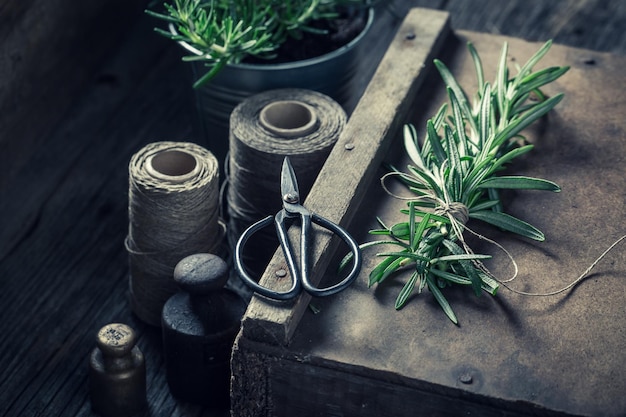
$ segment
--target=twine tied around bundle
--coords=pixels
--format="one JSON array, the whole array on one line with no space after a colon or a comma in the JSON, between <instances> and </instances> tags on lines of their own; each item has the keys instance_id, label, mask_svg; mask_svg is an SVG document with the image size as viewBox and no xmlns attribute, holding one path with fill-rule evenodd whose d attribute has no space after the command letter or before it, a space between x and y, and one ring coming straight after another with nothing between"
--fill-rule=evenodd
<instances>
[{"instance_id":1,"label":"twine tied around bundle","mask_svg":"<svg viewBox=\"0 0 626 417\"><path fill-rule=\"evenodd\" d=\"M455 235L466 253L470 255L474 253L465 240L462 232L466 231L478 238L494 245L503 251L512 264L514 271L511 277L507 279L501 279L497 277L479 260L471 260L474 265L509 291L520 295L536 297L554 296L564 292L572 288L586 278L589 274L598 264L603 259L619 244L626 239L626 235L623 235L617 239L605 250L575 279L565 286L553 291L545 292L529 292L518 290L507 284L516 279L519 273L519 268L514 258L510 252L499 243L473 230L467 226L470 216L468 208L462 203L453 201L451 202L446 202L432 196L412 197L408 197L400 196L394 193L387 187L386 182L387 178L398 176L401 178L405 175L399 172L392 172L384 175L381 179L381 183L386 193L391 196L398 199L410 201L418 201L429 200L434 202L438 205L433 209L433 214L448 218Z\"/></svg>"},{"instance_id":2,"label":"twine tied around bundle","mask_svg":"<svg viewBox=\"0 0 626 417\"><path fill-rule=\"evenodd\" d=\"M458 202L453 202L449 203L445 203L435 208L433 213L437 215L448 217L451 221L456 220L462 227L468 222L469 218L469 211L466 205L462 203Z\"/></svg>"}]
</instances>

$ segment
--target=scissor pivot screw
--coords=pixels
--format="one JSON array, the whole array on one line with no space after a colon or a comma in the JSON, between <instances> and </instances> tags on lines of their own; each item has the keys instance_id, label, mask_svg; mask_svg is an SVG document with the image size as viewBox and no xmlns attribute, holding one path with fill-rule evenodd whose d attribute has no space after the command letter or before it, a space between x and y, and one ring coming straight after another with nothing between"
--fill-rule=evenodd
<instances>
[{"instance_id":1,"label":"scissor pivot screw","mask_svg":"<svg viewBox=\"0 0 626 417\"><path fill-rule=\"evenodd\" d=\"M283 200L288 203L294 204L298 202L299 200L299 195L296 193L288 193L283 196Z\"/></svg>"}]
</instances>

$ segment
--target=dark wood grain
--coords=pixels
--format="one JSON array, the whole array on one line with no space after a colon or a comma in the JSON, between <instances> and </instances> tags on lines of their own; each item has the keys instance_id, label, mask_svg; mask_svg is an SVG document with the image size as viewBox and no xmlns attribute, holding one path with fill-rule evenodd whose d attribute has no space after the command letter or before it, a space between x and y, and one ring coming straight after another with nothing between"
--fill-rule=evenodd
<instances>
[{"instance_id":1,"label":"dark wood grain","mask_svg":"<svg viewBox=\"0 0 626 417\"><path fill-rule=\"evenodd\" d=\"M626 33L622 28L626 27L626 3L621 1L585 0L556 0L550 1L534 0L503 2L496 0L464 1L447 0L436 2L425 0L410 0L401 2L403 7L423 7L440 8L449 12L451 16L451 25L453 29L468 30L510 36L531 41L544 41L551 39L560 44L581 48L613 53L622 55L626 54Z\"/></svg>"},{"instance_id":2,"label":"dark wood grain","mask_svg":"<svg viewBox=\"0 0 626 417\"><path fill-rule=\"evenodd\" d=\"M74 101L94 78L107 58L128 35L126 31L141 13L145 4L145 0L121 1L75 2L64 0L46 1L5 1L0 9L0 112L0 163L1 169L0 188L5 187L10 179L30 156L31 150L45 145L45 140L52 127L59 123ZM36 123L25 121L36 119Z\"/></svg>"}]
</instances>

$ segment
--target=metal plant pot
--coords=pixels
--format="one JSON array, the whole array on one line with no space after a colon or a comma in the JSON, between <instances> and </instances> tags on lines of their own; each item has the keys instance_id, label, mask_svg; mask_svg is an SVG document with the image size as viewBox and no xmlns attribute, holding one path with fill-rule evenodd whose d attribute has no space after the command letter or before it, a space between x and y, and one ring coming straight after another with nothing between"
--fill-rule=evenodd
<instances>
[{"instance_id":1,"label":"metal plant pot","mask_svg":"<svg viewBox=\"0 0 626 417\"><path fill-rule=\"evenodd\" d=\"M272 64L240 64L228 65L208 84L196 90L196 96L200 126L203 136L201 143L223 162L228 150L229 119L231 111L245 98L267 90L281 88L305 88L326 94L345 107L353 95L355 75L359 68L359 45L371 27L374 17L374 9L368 9L366 23L362 32L346 45L332 52L315 58L288 63ZM202 64L193 62L194 80L207 70ZM190 51L194 53L194 49L183 44Z\"/></svg>"}]
</instances>

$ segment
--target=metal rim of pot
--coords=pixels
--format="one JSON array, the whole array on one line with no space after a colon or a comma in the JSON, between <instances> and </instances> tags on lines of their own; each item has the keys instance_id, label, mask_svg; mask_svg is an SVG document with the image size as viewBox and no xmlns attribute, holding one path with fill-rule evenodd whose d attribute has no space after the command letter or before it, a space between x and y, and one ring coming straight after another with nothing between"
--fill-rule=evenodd
<instances>
[{"instance_id":1,"label":"metal rim of pot","mask_svg":"<svg viewBox=\"0 0 626 417\"><path fill-rule=\"evenodd\" d=\"M315 57L302 60L273 64L248 64L244 63L228 64L228 66L243 69L253 69L257 71L273 71L283 69L290 69L315 65L316 63L326 61L336 56L343 54L347 50L353 49L369 31L374 19L374 8L368 8L367 13L367 19L363 28L359 34L346 44L328 53ZM183 41L177 41L183 48L195 55L200 56L204 55L201 51L189 44ZM178 33L172 22L168 24L168 28L173 35L177 35Z\"/></svg>"}]
</instances>

